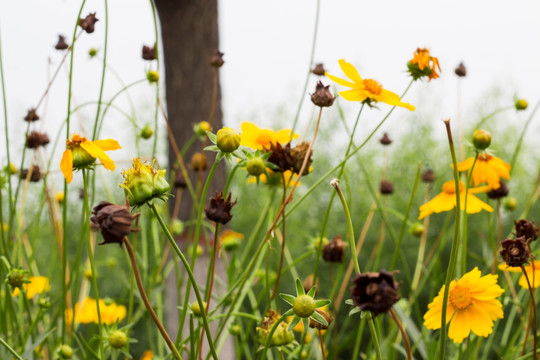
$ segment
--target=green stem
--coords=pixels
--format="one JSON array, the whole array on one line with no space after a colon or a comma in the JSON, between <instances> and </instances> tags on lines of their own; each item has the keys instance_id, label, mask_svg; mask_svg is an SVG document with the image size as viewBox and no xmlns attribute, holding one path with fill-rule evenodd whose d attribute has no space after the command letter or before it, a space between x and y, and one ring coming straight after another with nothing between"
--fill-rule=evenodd
<instances>
[{"instance_id":1,"label":"green stem","mask_svg":"<svg viewBox=\"0 0 540 360\"><path fill-rule=\"evenodd\" d=\"M152 157L154 158L156 154L158 135L158 120L160 92L159 80L156 84L156 106L154 116L154 137L152 149ZM152 11L154 28L155 38L154 48L155 48L155 58L157 65L157 70L160 74L160 66L159 51L158 47L159 41L158 22L157 17L154 1L150 0L150 3Z\"/></svg>"},{"instance_id":2,"label":"green stem","mask_svg":"<svg viewBox=\"0 0 540 360\"><path fill-rule=\"evenodd\" d=\"M505 110L515 109L515 106L513 105L505 107L496 110L490 114L482 118L475 127L475 129L479 129L485 122L493 117L499 113L502 112L507 111Z\"/></svg>"},{"instance_id":3,"label":"green stem","mask_svg":"<svg viewBox=\"0 0 540 360\"><path fill-rule=\"evenodd\" d=\"M523 265L521 265L522 272L526 279L531 299L531 308L533 312L533 324L532 328L533 340L533 346L532 359L536 359L537 347L537 340L538 336L537 331L537 313L535 300L534 293L534 289L531 284L530 280L525 269ZM534 280L534 269L533 271L533 282Z\"/></svg>"},{"instance_id":4,"label":"green stem","mask_svg":"<svg viewBox=\"0 0 540 360\"><path fill-rule=\"evenodd\" d=\"M463 207L463 216L462 220L463 224L462 237L463 237L462 244L462 256L461 260L462 266L461 271L464 275L467 271L467 257L468 229L467 206L468 200L469 188L471 180L475 165L477 161L479 155L478 151L477 151L471 168L467 178L467 181L465 185L465 203ZM458 209L459 211L462 209Z\"/></svg>"},{"instance_id":5,"label":"green stem","mask_svg":"<svg viewBox=\"0 0 540 360\"><path fill-rule=\"evenodd\" d=\"M456 193L456 217L454 225L454 235L452 243L450 258L446 275L445 285L443 299L441 322L440 352L439 357L440 360L445 360L445 356L446 336L447 332L446 325L446 315L448 303L449 289L450 283L454 275L455 268L460 239L460 220L461 216L460 191L460 182L455 149L450 126L450 118L444 121L446 128L453 165L453 169Z\"/></svg>"},{"instance_id":6,"label":"green stem","mask_svg":"<svg viewBox=\"0 0 540 360\"><path fill-rule=\"evenodd\" d=\"M10 346L4 339L0 337L0 344L1 344L18 360L25 360L11 347Z\"/></svg>"},{"instance_id":7,"label":"green stem","mask_svg":"<svg viewBox=\"0 0 540 360\"><path fill-rule=\"evenodd\" d=\"M148 205L152 210L166 235L172 248L174 249L184 266L190 281L188 284L192 284L198 303L201 309L205 309L203 299L200 293L191 267L181 250L179 248L167 227L154 204L150 203ZM201 316L209 345L213 358L217 360L218 358L209 328L206 312L202 311ZM189 304L189 297L188 300L184 302L183 309L187 309ZM180 326L178 331L182 331L182 327ZM186 291L189 296L189 290Z\"/></svg>"},{"instance_id":8,"label":"green stem","mask_svg":"<svg viewBox=\"0 0 540 360\"><path fill-rule=\"evenodd\" d=\"M342 203L342 204L347 222L348 227L349 239L349 243L355 271L358 275L361 273L356 252L354 230L351 217L346 201L340 188L337 179L331 180L331 184L335 189Z\"/></svg>"},{"instance_id":9,"label":"green stem","mask_svg":"<svg viewBox=\"0 0 540 360\"><path fill-rule=\"evenodd\" d=\"M375 328L373 315L371 314L368 316L371 317L367 320L369 325L370 331L372 336L372 340L374 344L376 355L378 360L382 360L383 359L381 351L380 346L379 340L377 335L377 331Z\"/></svg>"},{"instance_id":10,"label":"green stem","mask_svg":"<svg viewBox=\"0 0 540 360\"><path fill-rule=\"evenodd\" d=\"M108 0L104 0L105 16L105 23L104 42L104 46L103 63L100 87L98 99L98 104L96 112L96 116L93 129L92 140L96 140L97 133L96 133L100 115L101 105L102 98L105 81L105 77L107 65L108 36Z\"/></svg>"},{"instance_id":11,"label":"green stem","mask_svg":"<svg viewBox=\"0 0 540 360\"><path fill-rule=\"evenodd\" d=\"M510 165L511 165L510 172L510 173L513 171L515 163L520 152L523 140L529 126L537 111L540 106L540 99L535 106L535 107L527 120L523 129L521 133L512 157Z\"/></svg>"}]
</instances>

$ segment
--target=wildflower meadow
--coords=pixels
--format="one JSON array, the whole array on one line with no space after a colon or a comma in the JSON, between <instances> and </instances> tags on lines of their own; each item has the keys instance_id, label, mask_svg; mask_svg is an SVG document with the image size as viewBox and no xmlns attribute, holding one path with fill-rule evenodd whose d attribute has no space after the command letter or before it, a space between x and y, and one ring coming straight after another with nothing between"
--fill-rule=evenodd
<instances>
[{"instance_id":1,"label":"wildflower meadow","mask_svg":"<svg viewBox=\"0 0 540 360\"><path fill-rule=\"evenodd\" d=\"M59 36L51 40L48 79L38 98L12 99L5 60L17 55L5 49L5 40L17 34L0 32L0 86L3 129L0 157L0 360L55 359L249 359L388 359L537 359L540 270L537 243L539 228L540 167L536 136L540 100L500 94L486 99L479 111L464 111L461 89L470 76L465 53L463 63L443 63L438 50L423 42L405 52L397 50L391 55L400 60L401 68L387 68L381 79L354 58L331 53L332 62L318 63L315 54L319 22L326 15L316 0L315 26L309 62L305 62L305 88L289 110L263 109L273 121L258 116L233 118L221 110L220 101L243 95L222 93L223 69L238 60L224 48L208 45L195 27L171 46L168 37L184 24L168 25L168 17L183 11L206 30L213 27L202 14L162 0L149 1L148 14L153 30L138 46L136 59L125 55L119 63L106 56L116 43L106 0L103 13L84 0L69 18L71 27L58 29ZM457 82L457 117L429 115L437 102L425 94L444 78ZM175 63L176 47L192 41L204 55ZM116 67L140 66L135 82L124 81ZM255 94L261 85L255 73L245 72L244 80ZM97 91L78 86L80 73L90 74ZM190 101L175 91L186 84L199 98ZM200 114L187 118L182 111L202 106ZM23 79L24 86L40 86L31 79ZM276 82L281 71L270 69ZM393 87L395 78L407 85ZM181 72L188 65L198 70ZM15 117L11 108L22 109ZM373 48L369 57L380 55Z\"/></svg>"}]
</instances>

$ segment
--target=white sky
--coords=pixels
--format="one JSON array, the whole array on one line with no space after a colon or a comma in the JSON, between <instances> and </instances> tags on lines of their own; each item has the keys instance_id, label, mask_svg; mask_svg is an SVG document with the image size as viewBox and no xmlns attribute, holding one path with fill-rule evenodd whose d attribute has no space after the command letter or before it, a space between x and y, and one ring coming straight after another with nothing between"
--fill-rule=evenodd
<instances>
[{"instance_id":1,"label":"white sky","mask_svg":"<svg viewBox=\"0 0 540 360\"><path fill-rule=\"evenodd\" d=\"M409 82L405 65L417 47L428 47L439 59L443 71L439 80L415 85L405 100L421 110L428 107L434 121L455 116L457 80L453 70L463 60L469 71L462 88L464 115L496 85L509 95L508 105L513 94L526 98L532 106L540 96L540 1L402 1L321 0L320 26L314 61L323 63L332 74L341 75L337 62L342 57L355 64L363 77L377 79L388 89L400 94ZM266 1L244 0L221 0L219 6L221 46L226 63L220 72L226 123L236 125L246 120L270 127L276 109L284 109L286 116L293 117L302 90L311 48L315 15L315 0L280 0ZM0 1L0 27L10 122L10 137L21 143L25 124L22 119L28 109L38 101L47 84L47 71L53 71L63 55L53 48L59 33L71 37L80 1L66 0ZM126 84L144 77L148 64L140 59L141 45L153 43L154 33L149 2L140 0L109 0L109 62ZM97 99L101 67L100 62L87 56L90 47L103 48L104 24L103 1L88 0L82 16L95 11L100 20L93 35L83 34L76 48L74 87L74 97L77 104ZM41 110L49 135L53 138L66 113L67 84L64 70L52 89L46 114ZM136 101L140 124L151 122L153 112L152 91L146 83L137 87L130 93ZM116 138L119 127L114 122L126 123L118 113L111 111L103 135ZM113 75L109 73L104 99L108 99L121 87ZM347 115L351 116L358 106L346 104ZM311 110L307 101L301 119L308 117ZM5 163L4 139L2 135L0 152ZM312 77L307 91L312 93L316 79ZM409 115L408 110L400 110L394 115ZM92 122L92 108L84 112ZM120 151L115 156L129 157L127 153ZM129 109L126 102L119 102L122 107ZM290 122L288 118L279 120L282 124Z\"/></svg>"}]
</instances>

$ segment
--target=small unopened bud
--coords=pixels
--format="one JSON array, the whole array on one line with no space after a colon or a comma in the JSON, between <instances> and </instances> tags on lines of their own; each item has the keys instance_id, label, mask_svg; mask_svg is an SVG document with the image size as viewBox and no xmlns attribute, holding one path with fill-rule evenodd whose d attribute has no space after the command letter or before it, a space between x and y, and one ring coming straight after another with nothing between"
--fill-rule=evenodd
<instances>
[{"instance_id":1,"label":"small unopened bud","mask_svg":"<svg viewBox=\"0 0 540 360\"><path fill-rule=\"evenodd\" d=\"M324 86L321 81L318 81L315 91L311 96L311 100L316 106L323 107L328 107L332 105L335 99L331 93L329 89L330 85Z\"/></svg>"},{"instance_id":2,"label":"small unopened bud","mask_svg":"<svg viewBox=\"0 0 540 360\"><path fill-rule=\"evenodd\" d=\"M150 139L152 136L154 132L152 128L147 124L146 124L143 129L142 129L140 134L143 139Z\"/></svg>"},{"instance_id":3,"label":"small unopened bud","mask_svg":"<svg viewBox=\"0 0 540 360\"><path fill-rule=\"evenodd\" d=\"M241 135L234 129L227 127L223 127L216 133L217 139L216 144L221 151L225 153L230 153L238 149L240 145L241 139Z\"/></svg>"},{"instance_id":4,"label":"small unopened bud","mask_svg":"<svg viewBox=\"0 0 540 360\"><path fill-rule=\"evenodd\" d=\"M313 74L319 76L324 76L326 71L322 63L318 63L320 64L316 64L312 71Z\"/></svg>"},{"instance_id":5,"label":"small unopened bud","mask_svg":"<svg viewBox=\"0 0 540 360\"><path fill-rule=\"evenodd\" d=\"M11 268L7 276L6 282L13 288L22 288L22 285L30 282L27 277L28 273L27 271L22 269L16 268Z\"/></svg>"},{"instance_id":6,"label":"small unopened bud","mask_svg":"<svg viewBox=\"0 0 540 360\"><path fill-rule=\"evenodd\" d=\"M183 233L185 228L184 223L180 220L178 219L174 219L170 225L170 231L173 236L179 236Z\"/></svg>"},{"instance_id":7,"label":"small unopened bud","mask_svg":"<svg viewBox=\"0 0 540 360\"><path fill-rule=\"evenodd\" d=\"M264 173L266 167L264 162L261 158L257 157L250 159L247 160L246 165L246 169L249 174L253 176L258 176Z\"/></svg>"},{"instance_id":8,"label":"small unopened bud","mask_svg":"<svg viewBox=\"0 0 540 360\"><path fill-rule=\"evenodd\" d=\"M10 163L5 167L4 171L9 174L12 175L14 175L18 173L17 168L14 163Z\"/></svg>"},{"instance_id":9,"label":"small unopened bud","mask_svg":"<svg viewBox=\"0 0 540 360\"><path fill-rule=\"evenodd\" d=\"M55 45L55 49L58 50L65 50L69 48L69 45L66 43L65 38L64 36L60 35L58 35L58 39L59 37L57 44Z\"/></svg>"},{"instance_id":10,"label":"small unopened bud","mask_svg":"<svg viewBox=\"0 0 540 360\"><path fill-rule=\"evenodd\" d=\"M465 66L464 66L463 62L457 66L455 70L455 74L459 77L465 77L467 75L467 71Z\"/></svg>"},{"instance_id":11,"label":"small unopened bud","mask_svg":"<svg viewBox=\"0 0 540 360\"><path fill-rule=\"evenodd\" d=\"M55 195L55 200L58 204L62 204L63 203L65 199L65 195L64 192L56 192Z\"/></svg>"},{"instance_id":12,"label":"small unopened bud","mask_svg":"<svg viewBox=\"0 0 540 360\"><path fill-rule=\"evenodd\" d=\"M473 134L473 143L476 149L479 150L484 150L490 146L491 142L491 135L488 131L481 129L477 129Z\"/></svg>"},{"instance_id":13,"label":"small unopened bud","mask_svg":"<svg viewBox=\"0 0 540 360\"><path fill-rule=\"evenodd\" d=\"M50 299L47 297L42 297L38 299L38 306L43 309L47 309L50 308L51 304Z\"/></svg>"},{"instance_id":14,"label":"small unopened bud","mask_svg":"<svg viewBox=\"0 0 540 360\"><path fill-rule=\"evenodd\" d=\"M409 232L413 235L417 237L421 237L424 233L425 232L425 228L423 224L418 222L413 223L409 229Z\"/></svg>"},{"instance_id":15,"label":"small unopened bud","mask_svg":"<svg viewBox=\"0 0 540 360\"><path fill-rule=\"evenodd\" d=\"M241 334L242 332L242 327L239 325L231 325L229 328L229 333L234 336L237 336Z\"/></svg>"},{"instance_id":16,"label":"small unopened bud","mask_svg":"<svg viewBox=\"0 0 540 360\"><path fill-rule=\"evenodd\" d=\"M198 301L196 301L191 304L191 309L194 315L196 316L200 316L202 315L202 311ZM203 300L204 311L206 311L207 307L208 307L206 302L204 301Z\"/></svg>"},{"instance_id":17,"label":"small unopened bud","mask_svg":"<svg viewBox=\"0 0 540 360\"><path fill-rule=\"evenodd\" d=\"M504 202L504 208L509 211L511 211L515 210L518 204L518 202L516 198L514 197L508 197Z\"/></svg>"},{"instance_id":18,"label":"small unopened bud","mask_svg":"<svg viewBox=\"0 0 540 360\"><path fill-rule=\"evenodd\" d=\"M147 73L147 79L149 82L150 83L157 83L159 80L159 75L158 71L153 70L149 70Z\"/></svg>"},{"instance_id":19,"label":"small unopened bud","mask_svg":"<svg viewBox=\"0 0 540 360\"><path fill-rule=\"evenodd\" d=\"M185 179L183 175L180 171L177 171L175 175L174 186L176 188L182 188L182 189L187 187L187 184Z\"/></svg>"},{"instance_id":20,"label":"small unopened bud","mask_svg":"<svg viewBox=\"0 0 540 360\"><path fill-rule=\"evenodd\" d=\"M128 338L126 334L122 331L120 330L116 330L112 332L111 333L108 340L110 345L114 348L116 349L120 349L126 346L128 342Z\"/></svg>"},{"instance_id":21,"label":"small unopened bud","mask_svg":"<svg viewBox=\"0 0 540 360\"><path fill-rule=\"evenodd\" d=\"M88 50L88 54L90 57L91 58L95 57L97 55L98 51L96 48L91 48Z\"/></svg>"},{"instance_id":22,"label":"small unopened bud","mask_svg":"<svg viewBox=\"0 0 540 360\"><path fill-rule=\"evenodd\" d=\"M324 330L328 329L329 325L332 323L333 319L329 312L325 310L319 309L314 310L321 315L327 322L327 326L317 321L315 321L311 318L310 317L309 327L311 328L315 328L320 330Z\"/></svg>"},{"instance_id":23,"label":"small unopened bud","mask_svg":"<svg viewBox=\"0 0 540 360\"><path fill-rule=\"evenodd\" d=\"M381 194L386 195L388 195L393 194L394 190L394 186L392 182L382 179L380 183L380 190Z\"/></svg>"},{"instance_id":24,"label":"small unopened bud","mask_svg":"<svg viewBox=\"0 0 540 360\"><path fill-rule=\"evenodd\" d=\"M526 110L528 106L528 102L526 100L522 99L517 99L515 102L515 106L516 110L521 111Z\"/></svg>"},{"instance_id":25,"label":"small unopened bud","mask_svg":"<svg viewBox=\"0 0 540 360\"><path fill-rule=\"evenodd\" d=\"M69 359L73 358L74 352L72 348L68 345L64 344L59 347L57 351L58 356L62 359Z\"/></svg>"},{"instance_id":26,"label":"small unopened bud","mask_svg":"<svg viewBox=\"0 0 540 360\"><path fill-rule=\"evenodd\" d=\"M195 171L205 171L207 168L207 159L204 153L199 152L195 152L192 156L190 164L192 169Z\"/></svg>"},{"instance_id":27,"label":"small unopened bud","mask_svg":"<svg viewBox=\"0 0 540 360\"><path fill-rule=\"evenodd\" d=\"M88 33L93 33L95 29L95 23L99 20L95 17L96 13L90 13L88 16L83 19L79 19L78 25L85 31Z\"/></svg>"},{"instance_id":28,"label":"small unopened bud","mask_svg":"<svg viewBox=\"0 0 540 360\"><path fill-rule=\"evenodd\" d=\"M216 49L214 53L210 58L209 63L212 67L219 68L224 64L223 55L225 54Z\"/></svg>"},{"instance_id":29,"label":"small unopened bud","mask_svg":"<svg viewBox=\"0 0 540 360\"><path fill-rule=\"evenodd\" d=\"M205 136L207 131L212 131L212 128L209 122L205 121L202 121L195 125L194 125L193 129L196 135L200 137Z\"/></svg>"},{"instance_id":30,"label":"small unopened bud","mask_svg":"<svg viewBox=\"0 0 540 360\"><path fill-rule=\"evenodd\" d=\"M383 145L390 145L392 143L392 139L389 137L388 133L384 133L382 138L378 141Z\"/></svg>"},{"instance_id":31,"label":"small unopened bud","mask_svg":"<svg viewBox=\"0 0 540 360\"><path fill-rule=\"evenodd\" d=\"M311 296L304 294L305 295L300 295L296 297L292 304L292 308L295 314L301 318L308 318L314 313L316 309L316 305L315 301Z\"/></svg>"}]
</instances>

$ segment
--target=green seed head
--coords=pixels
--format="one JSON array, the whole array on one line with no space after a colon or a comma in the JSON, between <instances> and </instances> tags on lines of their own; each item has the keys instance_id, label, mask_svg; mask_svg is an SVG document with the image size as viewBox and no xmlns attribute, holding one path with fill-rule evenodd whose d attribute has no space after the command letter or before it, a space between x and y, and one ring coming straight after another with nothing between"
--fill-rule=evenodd
<instances>
[{"instance_id":1,"label":"green seed head","mask_svg":"<svg viewBox=\"0 0 540 360\"><path fill-rule=\"evenodd\" d=\"M265 165L264 161L260 158L252 158L254 159L249 159L246 164L246 169L249 174L253 176L257 176L261 175L264 171L266 166Z\"/></svg>"},{"instance_id":2,"label":"green seed head","mask_svg":"<svg viewBox=\"0 0 540 360\"><path fill-rule=\"evenodd\" d=\"M154 70L151 70L147 72L147 79L150 83L154 83L158 82L159 78L159 74L158 72Z\"/></svg>"},{"instance_id":3,"label":"green seed head","mask_svg":"<svg viewBox=\"0 0 540 360\"><path fill-rule=\"evenodd\" d=\"M140 134L143 139L147 139L151 138L154 132L152 128L148 125L145 125L143 129L141 130L141 134Z\"/></svg>"},{"instance_id":4,"label":"green seed head","mask_svg":"<svg viewBox=\"0 0 540 360\"><path fill-rule=\"evenodd\" d=\"M118 349L125 347L127 344L128 340L127 336L123 331L119 330L115 330L110 334L109 339L108 338L109 343L113 348Z\"/></svg>"},{"instance_id":5,"label":"green seed head","mask_svg":"<svg viewBox=\"0 0 540 360\"><path fill-rule=\"evenodd\" d=\"M300 295L294 300L293 305L293 310L296 315L302 318L308 318L314 313L316 308L315 301L311 296L307 295Z\"/></svg>"},{"instance_id":6,"label":"green seed head","mask_svg":"<svg viewBox=\"0 0 540 360\"><path fill-rule=\"evenodd\" d=\"M480 150L484 150L490 146L491 142L491 135L488 131L480 129L477 129L473 134L473 143L476 149Z\"/></svg>"},{"instance_id":7,"label":"green seed head","mask_svg":"<svg viewBox=\"0 0 540 360\"><path fill-rule=\"evenodd\" d=\"M504 208L507 210L511 211L515 210L518 204L517 199L513 197L510 197L506 199L504 203Z\"/></svg>"}]
</instances>

